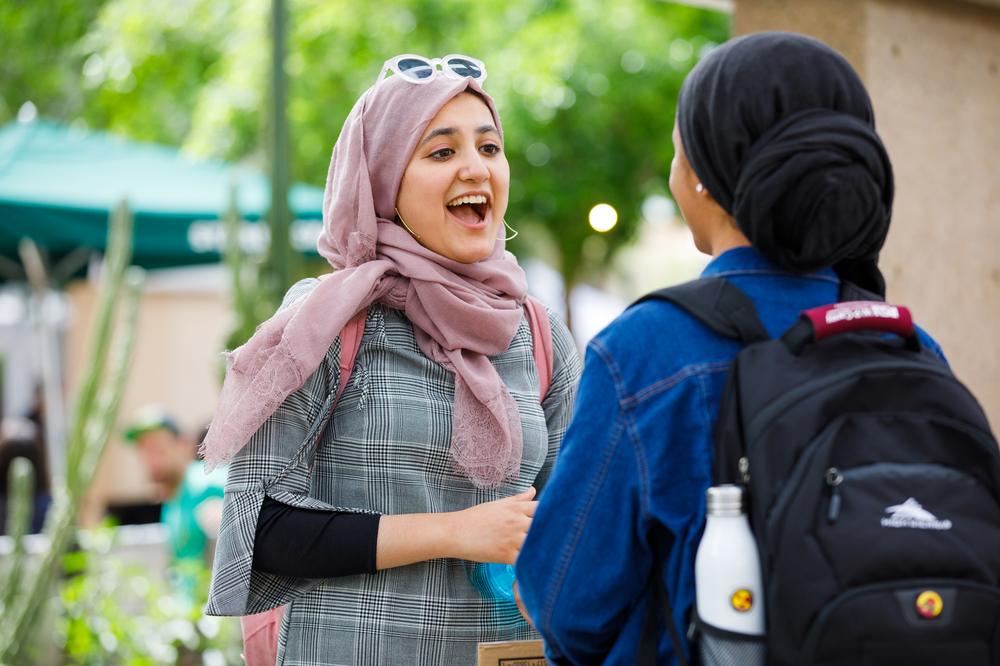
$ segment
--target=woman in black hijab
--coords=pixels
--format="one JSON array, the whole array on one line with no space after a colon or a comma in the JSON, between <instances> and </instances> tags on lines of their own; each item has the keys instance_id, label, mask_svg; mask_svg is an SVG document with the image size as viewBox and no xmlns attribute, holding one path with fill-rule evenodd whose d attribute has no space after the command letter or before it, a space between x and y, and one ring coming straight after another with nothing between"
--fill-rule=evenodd
<instances>
[{"instance_id":1,"label":"woman in black hijab","mask_svg":"<svg viewBox=\"0 0 1000 666\"><path fill-rule=\"evenodd\" d=\"M636 304L590 342L571 426L517 562L517 579L524 605L545 640L548 659L557 664L638 664L640 645L656 653L657 663L676 663L676 649L685 650L686 618L694 602L694 560L705 520L705 492L711 482L713 466L712 432L729 367L739 347L667 301L649 300ZM881 297L885 285L876 262L888 229L893 190L891 166L875 130L871 102L857 74L840 54L813 38L787 33L759 33L729 41L706 56L687 78L680 94L669 186L699 249L713 257L702 276L722 276L752 299L761 323L772 337L781 335L804 310L838 300L844 280ZM673 610L676 645L664 634L656 646L642 639L654 593L662 575ZM921 342L935 351L938 347L921 331Z\"/></svg>"},{"instance_id":2,"label":"woman in black hijab","mask_svg":"<svg viewBox=\"0 0 1000 666\"><path fill-rule=\"evenodd\" d=\"M686 79L679 98L677 124L686 157L709 194L735 221L752 245L777 265L792 272L807 272L832 265L841 277L882 296L886 287L876 262L888 230L893 194L893 177L888 155L875 130L871 101L859 77L843 56L818 40L798 34L767 32L734 39L712 52Z\"/></svg>"}]
</instances>

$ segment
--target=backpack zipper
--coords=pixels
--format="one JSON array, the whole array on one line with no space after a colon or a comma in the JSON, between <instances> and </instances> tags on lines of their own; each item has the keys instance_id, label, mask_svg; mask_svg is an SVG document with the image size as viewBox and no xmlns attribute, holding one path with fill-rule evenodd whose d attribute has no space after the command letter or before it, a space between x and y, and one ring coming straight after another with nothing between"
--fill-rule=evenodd
<instances>
[{"instance_id":1,"label":"backpack zipper","mask_svg":"<svg viewBox=\"0 0 1000 666\"><path fill-rule=\"evenodd\" d=\"M744 485L748 485L750 481L750 466L749 457L745 456L740 457L738 463L738 468L741 479Z\"/></svg>"},{"instance_id":2,"label":"backpack zipper","mask_svg":"<svg viewBox=\"0 0 1000 666\"><path fill-rule=\"evenodd\" d=\"M842 502L840 487L844 481L844 477L840 470L834 466L825 471L825 480L830 490L830 497L827 514L828 523L831 525L835 524L839 516Z\"/></svg>"},{"instance_id":3,"label":"backpack zipper","mask_svg":"<svg viewBox=\"0 0 1000 666\"><path fill-rule=\"evenodd\" d=\"M778 544L778 538L784 525L787 505L794 497L812 465L812 461L823 451L827 449L833 433L837 430L842 422L849 418L852 414L845 414L834 419L805 447L788 475L777 497L765 515L766 535L766 544ZM765 576L769 576L773 568L772 564L773 554L769 549L764 558L765 550L761 548L762 563L766 563Z\"/></svg>"}]
</instances>

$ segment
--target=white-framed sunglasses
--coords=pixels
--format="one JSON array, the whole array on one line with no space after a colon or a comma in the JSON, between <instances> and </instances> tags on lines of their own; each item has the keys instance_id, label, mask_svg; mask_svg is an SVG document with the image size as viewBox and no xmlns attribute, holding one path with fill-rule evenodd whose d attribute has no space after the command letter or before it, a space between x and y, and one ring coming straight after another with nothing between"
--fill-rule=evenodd
<instances>
[{"instance_id":1,"label":"white-framed sunglasses","mask_svg":"<svg viewBox=\"0 0 1000 666\"><path fill-rule=\"evenodd\" d=\"M439 74L456 79L471 78L481 85L486 78L486 68L483 62L470 56L459 54L453 54L438 58L428 58L413 54L403 54L391 58L384 63L381 72L376 80L376 84L383 80L391 72L402 77L409 82L417 84L425 84L431 81Z\"/></svg>"}]
</instances>

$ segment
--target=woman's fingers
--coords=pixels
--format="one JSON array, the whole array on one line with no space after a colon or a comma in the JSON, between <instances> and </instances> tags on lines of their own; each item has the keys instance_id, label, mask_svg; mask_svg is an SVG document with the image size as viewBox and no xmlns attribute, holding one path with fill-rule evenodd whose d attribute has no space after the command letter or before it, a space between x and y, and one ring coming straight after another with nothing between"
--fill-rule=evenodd
<instances>
[{"instance_id":1,"label":"woman's fingers","mask_svg":"<svg viewBox=\"0 0 1000 666\"><path fill-rule=\"evenodd\" d=\"M535 512L537 504L534 500L537 492L532 486L521 493L475 506L461 513L467 517L466 527L461 529L463 545L467 559L512 563L524 542Z\"/></svg>"}]
</instances>

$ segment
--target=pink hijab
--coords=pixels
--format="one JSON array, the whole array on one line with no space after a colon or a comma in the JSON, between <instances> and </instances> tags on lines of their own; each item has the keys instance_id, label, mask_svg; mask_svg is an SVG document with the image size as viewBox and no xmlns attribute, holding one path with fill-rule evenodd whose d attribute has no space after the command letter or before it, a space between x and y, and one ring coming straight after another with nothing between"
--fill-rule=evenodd
<instances>
[{"instance_id":1,"label":"pink hijab","mask_svg":"<svg viewBox=\"0 0 1000 666\"><path fill-rule=\"evenodd\" d=\"M348 116L333 151L324 198L324 228L318 243L319 252L337 270L320 278L320 283L309 293L264 322L249 341L228 355L228 369L216 413L201 450L210 468L231 459L290 394L299 388L318 367L341 329L356 314L376 302L403 311L412 324L421 352L456 375L451 450L456 469L481 487L495 486L517 474L522 456L522 431L517 405L487 357L507 350L520 322L527 288L524 273L499 238L490 257L470 265L454 261L425 248L394 222L396 198L402 176L422 134L438 111L457 94L470 89L484 100L502 132L493 100L471 79L459 80L438 77L426 85L408 83L396 75L380 82L362 95Z\"/></svg>"}]
</instances>

